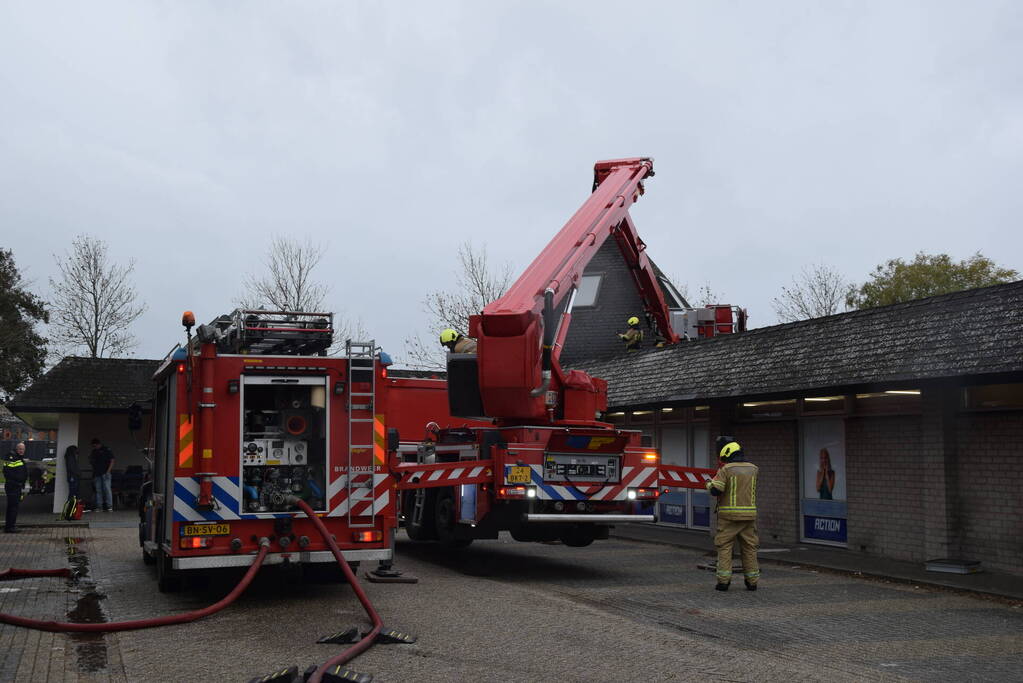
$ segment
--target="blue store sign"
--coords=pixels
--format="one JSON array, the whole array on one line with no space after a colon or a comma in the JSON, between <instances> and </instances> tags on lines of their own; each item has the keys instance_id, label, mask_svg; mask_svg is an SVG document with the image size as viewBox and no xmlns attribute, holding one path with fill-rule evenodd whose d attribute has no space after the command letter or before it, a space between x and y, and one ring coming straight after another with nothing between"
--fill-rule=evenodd
<instances>
[{"instance_id":1,"label":"blue store sign","mask_svg":"<svg viewBox=\"0 0 1023 683\"><path fill-rule=\"evenodd\" d=\"M672 491L664 494L659 498L658 505L659 521L664 522L682 525L686 525L686 494L683 492Z\"/></svg>"},{"instance_id":2,"label":"blue store sign","mask_svg":"<svg viewBox=\"0 0 1023 683\"><path fill-rule=\"evenodd\" d=\"M804 515L804 538L818 540L827 541L845 544L847 541L847 527L845 519L829 518Z\"/></svg>"},{"instance_id":3,"label":"blue store sign","mask_svg":"<svg viewBox=\"0 0 1023 683\"><path fill-rule=\"evenodd\" d=\"M803 523L803 539L843 544L847 544L847 507L845 501L831 501L805 500L802 503Z\"/></svg>"}]
</instances>

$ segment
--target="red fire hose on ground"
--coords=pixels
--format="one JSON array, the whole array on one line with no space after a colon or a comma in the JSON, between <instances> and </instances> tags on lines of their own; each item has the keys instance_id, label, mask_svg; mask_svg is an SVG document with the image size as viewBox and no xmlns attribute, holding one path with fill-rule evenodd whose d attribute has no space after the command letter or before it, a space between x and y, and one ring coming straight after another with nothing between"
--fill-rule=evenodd
<instances>
[{"instance_id":1,"label":"red fire hose on ground","mask_svg":"<svg viewBox=\"0 0 1023 683\"><path fill-rule=\"evenodd\" d=\"M269 538L260 538L260 549L253 562L241 580L229 594L219 601L201 609L185 613L149 619L102 623L77 623L40 620L0 613L0 622L37 630L53 632L115 632L148 628L192 622L218 612L232 603L246 590L261 567L269 549ZM323 537L373 624L373 628L359 641L343 652L321 665L309 679L309 683L320 683L325 672L348 661L371 646L382 628L382 620L366 595L330 533L308 504L299 499L292 499L293 503L303 511ZM70 576L69 569L36 570L11 568L0 573L0 580L47 576Z\"/></svg>"}]
</instances>

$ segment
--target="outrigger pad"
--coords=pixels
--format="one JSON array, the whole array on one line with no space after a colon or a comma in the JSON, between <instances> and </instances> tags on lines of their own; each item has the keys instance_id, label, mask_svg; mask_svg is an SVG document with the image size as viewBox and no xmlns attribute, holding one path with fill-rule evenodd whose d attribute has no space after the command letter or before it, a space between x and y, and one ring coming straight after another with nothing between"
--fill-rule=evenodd
<instances>
[{"instance_id":1,"label":"outrigger pad","mask_svg":"<svg viewBox=\"0 0 1023 683\"><path fill-rule=\"evenodd\" d=\"M358 626L351 626L343 631L337 632L320 638L316 643L323 644L346 644L353 643L360 639L360 632Z\"/></svg>"},{"instance_id":2,"label":"outrigger pad","mask_svg":"<svg viewBox=\"0 0 1023 683\"><path fill-rule=\"evenodd\" d=\"M406 576L402 572L391 569L382 569L364 573L364 577L369 581L375 583L407 583L411 584L418 583L418 578L410 575Z\"/></svg>"},{"instance_id":3,"label":"outrigger pad","mask_svg":"<svg viewBox=\"0 0 1023 683\"><path fill-rule=\"evenodd\" d=\"M370 683L374 677L370 674L363 673L346 668L342 665L338 665L325 671L321 680L327 683L339 683L343 682L348 683L352 682L359 683ZM309 679L318 667L313 664L305 673L305 682Z\"/></svg>"},{"instance_id":4,"label":"outrigger pad","mask_svg":"<svg viewBox=\"0 0 1023 683\"><path fill-rule=\"evenodd\" d=\"M415 635L405 633L392 629L382 627L376 637L375 642L379 644L411 644L416 642L417 638ZM368 631L362 636L368 635Z\"/></svg>"},{"instance_id":5,"label":"outrigger pad","mask_svg":"<svg viewBox=\"0 0 1023 683\"><path fill-rule=\"evenodd\" d=\"M301 680L299 674L297 666L293 666L286 669L275 672L263 677L252 678L248 683L295 683Z\"/></svg>"}]
</instances>

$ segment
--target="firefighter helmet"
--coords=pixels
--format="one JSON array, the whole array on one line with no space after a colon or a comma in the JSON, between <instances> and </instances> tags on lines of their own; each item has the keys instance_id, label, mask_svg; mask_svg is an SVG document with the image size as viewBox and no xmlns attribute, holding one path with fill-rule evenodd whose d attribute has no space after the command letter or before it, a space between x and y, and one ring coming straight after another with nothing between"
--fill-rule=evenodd
<instances>
[{"instance_id":1,"label":"firefighter helmet","mask_svg":"<svg viewBox=\"0 0 1023 683\"><path fill-rule=\"evenodd\" d=\"M639 324L639 320L637 316L632 316L627 320L627 324L630 326L636 326Z\"/></svg>"},{"instance_id":2,"label":"firefighter helmet","mask_svg":"<svg viewBox=\"0 0 1023 683\"><path fill-rule=\"evenodd\" d=\"M714 445L720 459L727 460L742 450L740 444L731 436L719 436Z\"/></svg>"},{"instance_id":3,"label":"firefighter helmet","mask_svg":"<svg viewBox=\"0 0 1023 683\"><path fill-rule=\"evenodd\" d=\"M450 344L456 341L459 335L457 331L453 329L449 328L444 330L440 334L440 344L445 345Z\"/></svg>"}]
</instances>

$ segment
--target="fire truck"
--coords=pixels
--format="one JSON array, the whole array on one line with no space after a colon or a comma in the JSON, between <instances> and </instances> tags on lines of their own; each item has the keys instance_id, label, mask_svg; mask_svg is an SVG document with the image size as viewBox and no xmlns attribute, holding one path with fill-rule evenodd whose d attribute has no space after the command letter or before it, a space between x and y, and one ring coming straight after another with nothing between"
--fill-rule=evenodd
<instances>
[{"instance_id":1,"label":"fire truck","mask_svg":"<svg viewBox=\"0 0 1023 683\"><path fill-rule=\"evenodd\" d=\"M637 504L654 501L663 488L701 488L713 470L662 465L657 450L643 446L640 432L621 429L599 419L607 407L607 382L581 371L563 369L558 361L570 324L575 293L587 264L609 238L616 240L643 301L644 312L666 344L684 339L672 324L672 315L628 210L644 192L644 181L653 175L652 158L635 158L597 162L591 195L504 295L470 318L468 335L478 341L476 354L450 353L447 359L448 413L479 423L445 428L440 416L422 442L403 442L390 461L401 495L401 516L409 536L416 540L438 540L450 545L463 545L507 531L518 541L559 541L578 548L608 537L608 530L616 523L654 521L653 514L636 514ZM738 332L738 325L720 326L717 333Z\"/></svg>"},{"instance_id":2,"label":"fire truck","mask_svg":"<svg viewBox=\"0 0 1023 683\"><path fill-rule=\"evenodd\" d=\"M263 537L269 539L271 550L263 564L335 562L329 548L297 508L296 499L304 500L324 522L351 566L366 560L390 560L397 517L392 479L387 470L386 406L393 383L387 381L388 358L370 342L346 342L344 356L326 356L333 339L333 317L331 313L239 310L192 330L195 316L187 312L183 321L189 336L184 346L176 346L155 372L153 475L142 496L140 537L145 563L155 564L160 590L173 590L184 572L250 565ZM405 417L431 400L429 388L405 386Z\"/></svg>"}]
</instances>

